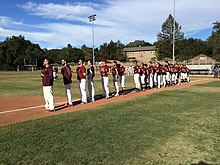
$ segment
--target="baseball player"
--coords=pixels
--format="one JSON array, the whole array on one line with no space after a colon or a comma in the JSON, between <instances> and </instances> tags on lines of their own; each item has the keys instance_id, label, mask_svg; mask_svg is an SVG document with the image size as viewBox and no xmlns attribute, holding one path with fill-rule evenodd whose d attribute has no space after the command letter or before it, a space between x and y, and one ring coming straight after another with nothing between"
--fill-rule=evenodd
<instances>
[{"instance_id":1,"label":"baseball player","mask_svg":"<svg viewBox=\"0 0 220 165\"><path fill-rule=\"evenodd\" d=\"M155 69L155 74L157 82L157 88L160 88L161 86L161 66L159 62L157 64L156 62Z\"/></svg>"},{"instance_id":2,"label":"baseball player","mask_svg":"<svg viewBox=\"0 0 220 165\"><path fill-rule=\"evenodd\" d=\"M88 63L87 70L88 87L89 95L89 100L93 102L96 100L94 98L95 94L94 83L93 79L95 75L94 67L92 61L90 60L86 63Z\"/></svg>"},{"instance_id":3,"label":"baseball player","mask_svg":"<svg viewBox=\"0 0 220 165\"><path fill-rule=\"evenodd\" d=\"M165 61L165 65L164 65L166 73L166 85L169 86L170 84L170 78L171 80L170 75L170 66L168 62L169 61Z\"/></svg>"},{"instance_id":4,"label":"baseball player","mask_svg":"<svg viewBox=\"0 0 220 165\"><path fill-rule=\"evenodd\" d=\"M146 90L146 88L144 88L145 84L145 70L144 63L141 63L140 68L140 78L141 88L142 90Z\"/></svg>"},{"instance_id":5,"label":"baseball player","mask_svg":"<svg viewBox=\"0 0 220 165\"><path fill-rule=\"evenodd\" d=\"M149 80L149 87L152 88L153 88L154 84L153 80L155 79L153 79L154 73L153 69L154 69L151 61L149 61L148 64Z\"/></svg>"},{"instance_id":6,"label":"baseball player","mask_svg":"<svg viewBox=\"0 0 220 165\"><path fill-rule=\"evenodd\" d=\"M59 66L55 65L53 67L53 75L55 81L58 77L58 67Z\"/></svg>"},{"instance_id":7,"label":"baseball player","mask_svg":"<svg viewBox=\"0 0 220 165\"><path fill-rule=\"evenodd\" d=\"M119 96L119 88L118 83L119 75L118 71L119 73L119 67L118 69L117 61L113 61L113 66L112 70L113 82L115 89L115 95L113 96L117 97L115 96Z\"/></svg>"},{"instance_id":8,"label":"baseball player","mask_svg":"<svg viewBox=\"0 0 220 165\"><path fill-rule=\"evenodd\" d=\"M103 96L107 97L105 98L108 99L109 97L109 86L108 88L109 80L108 76L109 74L109 68L107 64L107 60L103 59L102 61L102 65L103 65L101 69L102 86L103 92Z\"/></svg>"},{"instance_id":9,"label":"baseball player","mask_svg":"<svg viewBox=\"0 0 220 165\"><path fill-rule=\"evenodd\" d=\"M53 75L53 71L49 63L49 61L50 60L46 59L43 61L43 65L46 67L42 70L41 71L42 82L43 88L43 93L45 101L45 109L49 110L51 112L55 111L54 104L53 87L53 82L54 80Z\"/></svg>"},{"instance_id":10,"label":"baseball player","mask_svg":"<svg viewBox=\"0 0 220 165\"><path fill-rule=\"evenodd\" d=\"M133 69L134 75L134 80L136 87L136 92L140 92L140 73L139 75L140 71L140 68L138 64L137 66L137 61L132 62L134 63Z\"/></svg>"},{"instance_id":11,"label":"baseball player","mask_svg":"<svg viewBox=\"0 0 220 165\"><path fill-rule=\"evenodd\" d=\"M72 99L71 90L72 78L72 74L70 66L68 65L65 59L64 58L61 62L63 66L61 69L61 73L63 76L63 80L65 92L67 99L67 104L66 102L65 106L70 106L68 107L72 106Z\"/></svg>"},{"instance_id":12,"label":"baseball player","mask_svg":"<svg viewBox=\"0 0 220 165\"><path fill-rule=\"evenodd\" d=\"M119 65L119 75L120 85L122 89L122 92L121 93L123 94L125 87L125 79L126 71L125 67L120 64Z\"/></svg>"},{"instance_id":13,"label":"baseball player","mask_svg":"<svg viewBox=\"0 0 220 165\"><path fill-rule=\"evenodd\" d=\"M79 80L79 85L81 97L82 104L86 104L87 103L86 88L86 69L83 64L83 60L79 60L78 63L79 66L78 66L76 70L77 76L78 82Z\"/></svg>"}]
</instances>

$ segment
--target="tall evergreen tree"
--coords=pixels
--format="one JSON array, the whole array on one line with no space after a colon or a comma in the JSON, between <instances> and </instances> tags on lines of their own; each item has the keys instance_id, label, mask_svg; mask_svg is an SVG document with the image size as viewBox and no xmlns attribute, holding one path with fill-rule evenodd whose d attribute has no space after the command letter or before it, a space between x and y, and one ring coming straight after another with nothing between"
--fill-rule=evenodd
<instances>
[{"instance_id":1,"label":"tall evergreen tree","mask_svg":"<svg viewBox=\"0 0 220 165\"><path fill-rule=\"evenodd\" d=\"M157 41L156 45L158 49L157 50L157 57L158 59L162 59L166 57L172 58L172 50L173 40L173 36L174 26L173 28L174 19L172 15L170 14L166 20L162 25L162 30L157 36ZM181 26L175 20L175 42L179 42L177 41L184 39L184 34L181 30Z\"/></svg>"},{"instance_id":2,"label":"tall evergreen tree","mask_svg":"<svg viewBox=\"0 0 220 165\"><path fill-rule=\"evenodd\" d=\"M215 22L213 23L214 27L213 25L213 30L212 34L209 38L208 40L209 44L210 48L211 47L213 51L213 56L216 60L220 61L220 22Z\"/></svg>"}]
</instances>

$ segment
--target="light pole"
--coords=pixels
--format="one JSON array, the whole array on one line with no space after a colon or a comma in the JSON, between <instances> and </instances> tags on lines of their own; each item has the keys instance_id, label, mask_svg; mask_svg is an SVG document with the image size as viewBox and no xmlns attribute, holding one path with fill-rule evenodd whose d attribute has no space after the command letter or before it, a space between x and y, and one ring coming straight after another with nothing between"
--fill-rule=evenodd
<instances>
[{"instance_id":1,"label":"light pole","mask_svg":"<svg viewBox=\"0 0 220 165\"><path fill-rule=\"evenodd\" d=\"M94 21L96 20L95 16L96 18L96 14L92 15L88 17L89 18L89 22L92 22L92 34L93 38L92 36L93 40L93 44L92 42L93 46L92 45L93 48L93 65L95 65L95 61L94 48L95 47L94 42Z\"/></svg>"},{"instance_id":2,"label":"light pole","mask_svg":"<svg viewBox=\"0 0 220 165\"><path fill-rule=\"evenodd\" d=\"M174 18L173 23L173 63L175 60L175 0L174 1L174 5L173 18Z\"/></svg>"}]
</instances>

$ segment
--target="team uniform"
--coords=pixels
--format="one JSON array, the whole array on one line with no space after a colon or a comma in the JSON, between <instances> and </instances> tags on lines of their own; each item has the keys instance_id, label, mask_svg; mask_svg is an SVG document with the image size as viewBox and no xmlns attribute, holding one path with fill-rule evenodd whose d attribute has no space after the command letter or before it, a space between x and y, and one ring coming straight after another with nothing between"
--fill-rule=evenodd
<instances>
[{"instance_id":1,"label":"team uniform","mask_svg":"<svg viewBox=\"0 0 220 165\"><path fill-rule=\"evenodd\" d=\"M103 65L105 66L102 66L101 71L102 85L103 92L103 96L106 96L104 97L109 98L109 89L108 85L109 81L108 74L109 76L109 67L107 65Z\"/></svg>"},{"instance_id":2,"label":"team uniform","mask_svg":"<svg viewBox=\"0 0 220 165\"><path fill-rule=\"evenodd\" d=\"M141 88L143 91L143 87L145 84L145 70L144 66L141 66L140 69L140 78Z\"/></svg>"},{"instance_id":3,"label":"team uniform","mask_svg":"<svg viewBox=\"0 0 220 165\"><path fill-rule=\"evenodd\" d=\"M119 78L118 71L119 70L117 66L113 66L112 70L113 82L115 89L115 93L116 91L115 96L116 96L120 95L119 94L118 78Z\"/></svg>"},{"instance_id":4,"label":"team uniform","mask_svg":"<svg viewBox=\"0 0 220 165\"><path fill-rule=\"evenodd\" d=\"M135 86L137 91L140 90L140 76L139 71L140 73L140 68L138 65L133 67L134 74L134 78Z\"/></svg>"},{"instance_id":5,"label":"team uniform","mask_svg":"<svg viewBox=\"0 0 220 165\"><path fill-rule=\"evenodd\" d=\"M95 75L94 67L92 66L88 68L87 71L88 84L89 98L91 101L95 101L94 97L95 95L94 83L93 79Z\"/></svg>"},{"instance_id":6,"label":"team uniform","mask_svg":"<svg viewBox=\"0 0 220 165\"><path fill-rule=\"evenodd\" d=\"M55 81L58 77L58 68L59 67L55 66L53 68L53 75Z\"/></svg>"},{"instance_id":7,"label":"team uniform","mask_svg":"<svg viewBox=\"0 0 220 165\"><path fill-rule=\"evenodd\" d=\"M119 73L118 71L119 75L120 85L121 85L122 91L122 93L125 87L125 78L126 72L125 67L121 65L119 69Z\"/></svg>"},{"instance_id":8,"label":"team uniform","mask_svg":"<svg viewBox=\"0 0 220 165\"><path fill-rule=\"evenodd\" d=\"M65 92L67 99L67 105L71 106L72 104L72 99L71 90L72 78L72 74L70 66L67 64L66 63L66 67L65 65L61 70L61 74L63 75L63 80Z\"/></svg>"},{"instance_id":9,"label":"team uniform","mask_svg":"<svg viewBox=\"0 0 220 165\"><path fill-rule=\"evenodd\" d=\"M53 82L54 80L53 75L53 71L51 67L49 66L45 68L46 69L41 70L41 74L43 74L42 79L43 91L45 102L45 109L52 111L54 111L54 104L53 87Z\"/></svg>"},{"instance_id":10,"label":"team uniform","mask_svg":"<svg viewBox=\"0 0 220 165\"><path fill-rule=\"evenodd\" d=\"M154 73L153 69L154 69L152 65L150 65L148 66L149 78L148 76L149 80L149 87L152 88L153 88L154 84L154 80L153 75L154 77Z\"/></svg>"},{"instance_id":11,"label":"team uniform","mask_svg":"<svg viewBox=\"0 0 220 165\"><path fill-rule=\"evenodd\" d=\"M80 90L81 98L82 103L87 103L86 88L86 79L84 75L85 73L86 75L86 69L83 65L78 67L77 68L76 70L77 74L77 78L79 82L79 86Z\"/></svg>"},{"instance_id":12,"label":"team uniform","mask_svg":"<svg viewBox=\"0 0 220 165\"><path fill-rule=\"evenodd\" d=\"M156 66L155 69L155 74L157 82L157 88L160 88L161 86L161 66Z\"/></svg>"}]
</instances>

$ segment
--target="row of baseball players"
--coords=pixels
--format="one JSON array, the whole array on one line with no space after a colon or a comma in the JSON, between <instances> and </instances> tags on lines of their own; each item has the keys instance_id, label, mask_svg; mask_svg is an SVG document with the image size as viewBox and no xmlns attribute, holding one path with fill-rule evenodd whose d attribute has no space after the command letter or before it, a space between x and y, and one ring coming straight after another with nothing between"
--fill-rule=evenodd
<instances>
[{"instance_id":1,"label":"row of baseball players","mask_svg":"<svg viewBox=\"0 0 220 165\"><path fill-rule=\"evenodd\" d=\"M151 62L151 61L147 64L141 63L140 67L135 60L133 69L134 73L134 80L136 87L136 91L138 92L142 90L145 90L153 88L158 88L175 85L179 85L183 83L186 83L190 81L189 73L189 69L184 65L180 64L171 64L167 62L166 60L164 65L161 65L159 62L155 63Z\"/></svg>"},{"instance_id":2,"label":"row of baseball players","mask_svg":"<svg viewBox=\"0 0 220 165\"><path fill-rule=\"evenodd\" d=\"M76 68L77 78L77 79L79 83L79 87L81 96L81 100L82 104L86 104L88 100L89 101L95 101L95 96L94 81L93 79L95 75L95 71L93 66L92 61L88 61L88 65L86 70L86 68L83 64L83 60L79 60L78 63L78 67ZM53 92L53 84L54 80L53 71L52 67L51 67L48 59L45 59L43 63L45 67L45 68L41 70L41 74L43 87L43 92L45 103L45 109L46 109L52 112L55 110L55 106ZM61 62L62 64L61 73L63 77L63 81L65 90L65 93L67 98L67 102L64 106L72 106L71 83L72 85L72 73L71 68L68 64L66 60L63 59ZM123 91L125 87L125 68L122 66L118 69L119 66L115 60L113 64L112 72L114 84L116 91L115 97L119 95L119 90L118 81L120 78L120 83ZM109 96L109 77L108 79L109 72L109 68L106 60L102 60L103 67L102 65L101 69L101 73L100 71L101 76L103 92L103 96L105 96L108 100ZM89 97L87 100L86 87L86 80L88 84Z\"/></svg>"},{"instance_id":3,"label":"row of baseball players","mask_svg":"<svg viewBox=\"0 0 220 165\"><path fill-rule=\"evenodd\" d=\"M154 65L152 62L149 62L147 66L146 64L137 65L137 61L134 61L133 71L134 73L134 80L136 87L137 92L155 87L159 88L163 86L168 86L174 84L179 84L183 82L189 82L189 73L188 69L184 66L180 65L173 65L166 62L163 66L158 63ZM95 101L95 96L94 81L95 71L93 66L92 61L88 61L87 69L83 64L83 60L78 60L78 67L76 68L77 78L79 83L79 87L81 96L81 103L86 105L87 101ZM43 86L43 91L45 102L45 108L51 111L54 111L53 83L54 79L53 74L53 70L50 65L48 59L45 59L44 62L45 69L41 70L41 74ZM113 61L113 66L111 71L113 78L113 83L115 88L115 92L114 96L119 96L119 82L123 93L125 86L125 78L126 72L125 67L117 63L117 61ZM72 106L71 86L72 82L72 73L71 69L66 60L63 59L61 62L63 66L61 69L61 73L63 77L63 81L66 95L67 99L65 106ZM110 68L107 64L107 60L102 60L102 66L100 71L102 84L103 93L103 97L107 99L109 98L109 77ZM86 87L86 80L88 84L89 97L87 100Z\"/></svg>"}]
</instances>

